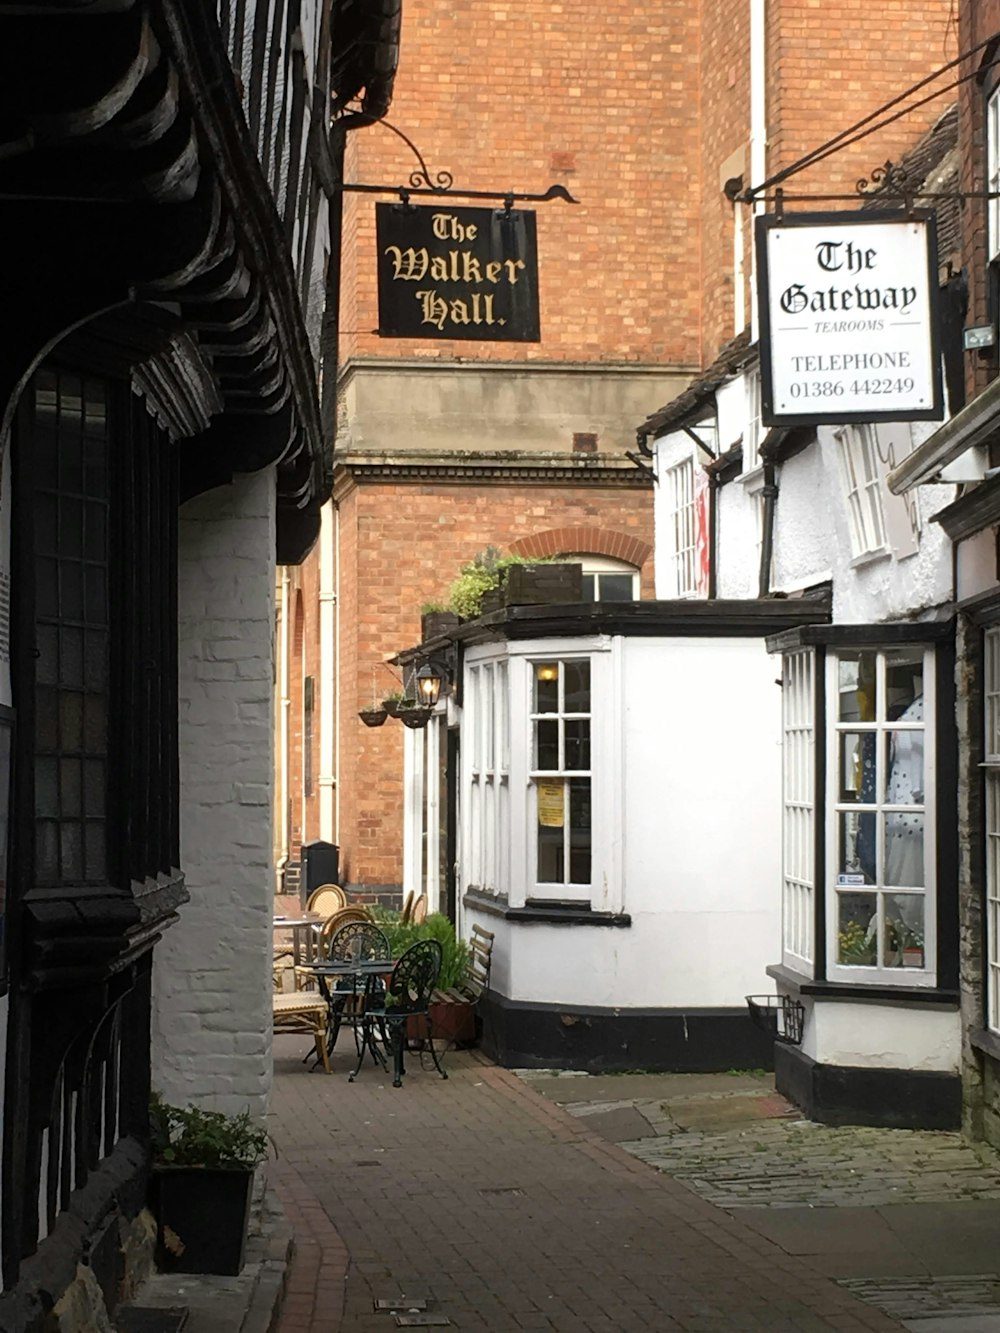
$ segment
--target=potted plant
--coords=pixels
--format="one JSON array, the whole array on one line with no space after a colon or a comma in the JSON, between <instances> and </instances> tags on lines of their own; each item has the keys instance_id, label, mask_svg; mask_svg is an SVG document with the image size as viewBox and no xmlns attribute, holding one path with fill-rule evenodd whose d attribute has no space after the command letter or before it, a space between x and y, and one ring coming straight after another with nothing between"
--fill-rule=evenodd
<instances>
[{"instance_id":1,"label":"potted plant","mask_svg":"<svg viewBox=\"0 0 1000 1333\"><path fill-rule=\"evenodd\" d=\"M235 1115L171 1105L154 1095L149 1111L153 1162L151 1201L157 1221L157 1262L162 1271L238 1275L243 1268L252 1185L256 1166L267 1155L267 1132L253 1121L248 1111Z\"/></svg>"},{"instance_id":2,"label":"potted plant","mask_svg":"<svg viewBox=\"0 0 1000 1333\"><path fill-rule=\"evenodd\" d=\"M454 1045L472 1044L476 1037L475 1010L473 1002L447 994L454 992L466 975L470 953L467 944L457 937L453 924L442 913L432 913L421 923L402 922L398 913L380 907L375 913L378 924L388 937L392 958L397 958L411 945L421 939L430 938L438 940L442 947L442 963L435 991L429 1006L429 1019L432 1038ZM416 1043L427 1037L426 1020L421 1016L414 1016L407 1024L407 1038Z\"/></svg>"},{"instance_id":3,"label":"potted plant","mask_svg":"<svg viewBox=\"0 0 1000 1333\"><path fill-rule=\"evenodd\" d=\"M361 721L368 727L378 727L384 724L388 716L387 711L384 706L368 709L359 711L358 715Z\"/></svg>"},{"instance_id":4,"label":"potted plant","mask_svg":"<svg viewBox=\"0 0 1000 1333\"><path fill-rule=\"evenodd\" d=\"M456 628L460 622L460 618L456 611L452 610L440 603L433 602L424 604L421 609L421 641L423 642L446 635Z\"/></svg>"}]
</instances>

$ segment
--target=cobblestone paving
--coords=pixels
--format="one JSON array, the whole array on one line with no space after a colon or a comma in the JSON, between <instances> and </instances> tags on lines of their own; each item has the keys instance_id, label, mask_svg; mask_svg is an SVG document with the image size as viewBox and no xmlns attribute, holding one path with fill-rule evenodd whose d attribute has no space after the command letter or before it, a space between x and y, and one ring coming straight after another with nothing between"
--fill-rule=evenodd
<instances>
[{"instance_id":1,"label":"cobblestone paving","mask_svg":"<svg viewBox=\"0 0 1000 1333\"><path fill-rule=\"evenodd\" d=\"M938 1316L1000 1315L1000 1279L995 1273L919 1280L911 1278L881 1279L844 1279L839 1283L863 1300L899 1319L922 1319Z\"/></svg>"},{"instance_id":2,"label":"cobblestone paving","mask_svg":"<svg viewBox=\"0 0 1000 1333\"><path fill-rule=\"evenodd\" d=\"M620 1144L626 1151L685 1184L702 1197L727 1209L805 1204L815 1206L864 1205L1000 1199L1000 1170L983 1160L959 1135L945 1132L821 1126L801 1119L761 1121L746 1129L721 1133L682 1132Z\"/></svg>"}]
</instances>

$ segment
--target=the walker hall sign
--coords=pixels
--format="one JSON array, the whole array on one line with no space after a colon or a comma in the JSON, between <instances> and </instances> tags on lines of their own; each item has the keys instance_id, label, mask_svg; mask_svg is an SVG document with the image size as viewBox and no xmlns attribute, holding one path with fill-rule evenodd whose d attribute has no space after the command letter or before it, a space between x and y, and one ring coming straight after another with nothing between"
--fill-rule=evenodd
<instances>
[{"instance_id":1,"label":"the walker hall sign","mask_svg":"<svg viewBox=\"0 0 1000 1333\"><path fill-rule=\"evenodd\" d=\"M535 212L455 207L443 204L430 207L394 204L376 204L379 300L379 332L382 336L507 341L540 341Z\"/></svg>"},{"instance_id":2,"label":"the walker hall sign","mask_svg":"<svg viewBox=\"0 0 1000 1333\"><path fill-rule=\"evenodd\" d=\"M863 213L759 217L756 225L763 423L783 425L942 419L943 411L937 311L938 282L935 223L930 213Z\"/></svg>"}]
</instances>

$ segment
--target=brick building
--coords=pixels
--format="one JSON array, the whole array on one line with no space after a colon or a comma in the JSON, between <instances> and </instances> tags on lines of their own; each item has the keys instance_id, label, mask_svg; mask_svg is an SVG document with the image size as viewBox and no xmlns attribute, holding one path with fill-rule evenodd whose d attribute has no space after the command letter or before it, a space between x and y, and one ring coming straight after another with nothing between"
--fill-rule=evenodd
<instances>
[{"instance_id":1,"label":"brick building","mask_svg":"<svg viewBox=\"0 0 1000 1333\"><path fill-rule=\"evenodd\" d=\"M290 647L280 666L278 880L294 885L301 843L320 837L340 845L343 883L376 894L397 893L402 877L402 735L397 725L366 730L356 713L393 686L382 659L419 637L420 604L443 599L458 568L486 546L623 560L640 570L642 596L652 595L652 491L646 476L626 459L636 423L677 394L750 319L750 213L733 195L784 166L884 101L886 60L899 90L919 80L949 57L948 4L938 0L889 14L852 2L832 16L801 3L772 3L744 0L553 7L517 0L497 9L413 0L403 34L392 121L420 146L430 172L451 171L456 189L542 191L551 181L565 185L580 203L547 202L537 208L541 328L538 344L378 338L374 205L369 195L344 195L338 437L334 450L334 503L325 510L323 544L288 584L278 630ZM376 125L352 135L344 163L347 181L405 185L416 163L389 129ZM837 157L837 179L850 182L912 142L941 109L933 104ZM803 187L827 180L825 166L802 175Z\"/></svg>"}]
</instances>

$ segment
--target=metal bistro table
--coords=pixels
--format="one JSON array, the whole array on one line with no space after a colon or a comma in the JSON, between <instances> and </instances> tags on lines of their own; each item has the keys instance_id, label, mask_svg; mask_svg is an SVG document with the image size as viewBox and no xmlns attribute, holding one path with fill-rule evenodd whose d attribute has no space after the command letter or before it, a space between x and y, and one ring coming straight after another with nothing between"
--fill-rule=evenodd
<instances>
[{"instance_id":1,"label":"metal bistro table","mask_svg":"<svg viewBox=\"0 0 1000 1333\"><path fill-rule=\"evenodd\" d=\"M316 976L321 990L333 1015L333 1001L344 993L330 991L328 979L343 977L364 980L363 989L354 991L366 1001L372 993L375 981L380 977L390 977L396 961L389 958L334 961L314 961L305 966ZM387 1068L386 1058L377 1047L371 1027L364 1022L364 1010L355 1016L355 1036L358 1046L358 1069L361 1064L366 1049L371 1053L373 1061ZM357 1022L360 1018L361 1024L361 1034L358 1038Z\"/></svg>"},{"instance_id":2,"label":"metal bistro table","mask_svg":"<svg viewBox=\"0 0 1000 1333\"><path fill-rule=\"evenodd\" d=\"M316 928L323 924L324 918L316 913L305 913L297 917L273 916L273 931L286 930L292 933L292 947L293 963L296 968L304 962L311 963L315 956ZM303 949L303 938L306 942Z\"/></svg>"}]
</instances>

